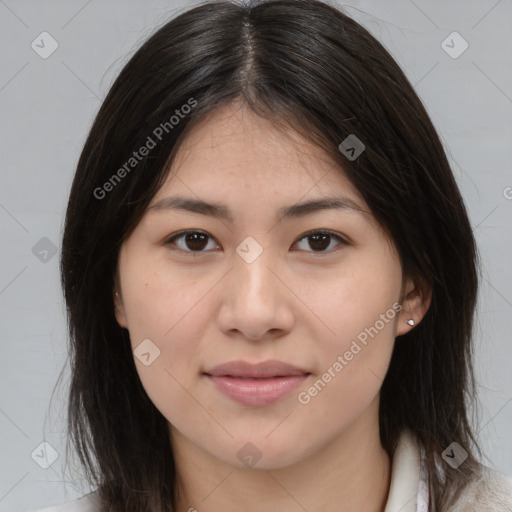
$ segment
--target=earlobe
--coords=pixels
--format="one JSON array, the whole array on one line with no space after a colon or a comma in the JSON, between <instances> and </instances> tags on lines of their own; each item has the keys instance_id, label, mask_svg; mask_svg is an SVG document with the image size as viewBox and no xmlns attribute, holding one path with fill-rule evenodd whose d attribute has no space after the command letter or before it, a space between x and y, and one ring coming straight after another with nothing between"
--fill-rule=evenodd
<instances>
[{"instance_id":1,"label":"earlobe","mask_svg":"<svg viewBox=\"0 0 512 512\"><path fill-rule=\"evenodd\" d=\"M127 322L124 305L120 295L115 289L114 302L114 313L118 324L123 328L127 328Z\"/></svg>"},{"instance_id":2,"label":"earlobe","mask_svg":"<svg viewBox=\"0 0 512 512\"><path fill-rule=\"evenodd\" d=\"M431 288L428 282L424 278L418 277L414 280L408 278L402 305L402 309L398 317L397 336L403 335L411 330L420 323L430 306L431 300Z\"/></svg>"}]
</instances>

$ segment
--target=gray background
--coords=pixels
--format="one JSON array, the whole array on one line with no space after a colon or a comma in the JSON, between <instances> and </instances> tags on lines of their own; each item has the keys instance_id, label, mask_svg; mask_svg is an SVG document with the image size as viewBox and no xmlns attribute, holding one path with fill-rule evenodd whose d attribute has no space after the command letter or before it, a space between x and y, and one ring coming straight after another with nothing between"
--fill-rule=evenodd
<instances>
[{"instance_id":1,"label":"gray background","mask_svg":"<svg viewBox=\"0 0 512 512\"><path fill-rule=\"evenodd\" d=\"M89 491L73 467L63 466L65 439L63 435L68 372L50 402L59 373L66 363L66 332L58 270L58 250L68 193L77 159L94 115L127 57L158 25L196 2L147 0L141 1L14 1L0 0L0 31L2 54L0 72L1 152L0 225L2 236L0 276L1 379L0 412L0 511L19 511L70 500ZM346 12L365 26L385 45L406 72L426 106L446 146L457 179L467 203L481 253L484 275L479 302L475 359L480 397L477 428L486 457L484 463L512 476L512 393L511 360L512 274L510 270L512 214L512 59L512 2L508 0L434 0L362 0L345 3ZM45 30L59 43L56 51L44 60L30 45ZM468 49L457 58L450 57L441 44L455 30L469 43ZM35 462L41 441L47 440L59 456L46 470ZM453 53L462 48L460 39L447 39Z\"/></svg>"}]
</instances>

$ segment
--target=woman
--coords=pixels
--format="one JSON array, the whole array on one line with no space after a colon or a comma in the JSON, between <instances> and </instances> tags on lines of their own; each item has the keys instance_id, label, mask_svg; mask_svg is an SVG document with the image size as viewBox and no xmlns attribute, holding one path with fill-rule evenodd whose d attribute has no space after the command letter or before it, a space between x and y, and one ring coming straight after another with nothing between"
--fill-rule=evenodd
<instances>
[{"instance_id":1,"label":"woman","mask_svg":"<svg viewBox=\"0 0 512 512\"><path fill-rule=\"evenodd\" d=\"M69 432L91 483L98 490L52 511L114 511L321 510L408 511L512 510L512 480L478 463L478 444L467 415L474 396L471 344L478 279L476 247L466 210L439 138L419 98L393 58L365 29L334 7L316 0L273 0L244 5L211 1L181 14L157 31L127 63L105 99L84 146L71 190L62 245L62 281L69 316L72 374L69 402Z\"/></svg>"}]
</instances>

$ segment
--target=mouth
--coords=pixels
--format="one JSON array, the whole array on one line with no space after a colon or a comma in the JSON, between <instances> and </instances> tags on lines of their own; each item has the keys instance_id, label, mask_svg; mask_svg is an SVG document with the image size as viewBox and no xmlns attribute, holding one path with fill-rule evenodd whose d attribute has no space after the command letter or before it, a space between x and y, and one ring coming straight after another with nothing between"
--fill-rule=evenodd
<instances>
[{"instance_id":1,"label":"mouth","mask_svg":"<svg viewBox=\"0 0 512 512\"><path fill-rule=\"evenodd\" d=\"M238 361L222 364L203 373L219 391L232 400L243 405L252 406L265 406L282 399L303 383L311 373L301 368L279 361L272 360L256 364L252 364L242 361Z\"/></svg>"}]
</instances>

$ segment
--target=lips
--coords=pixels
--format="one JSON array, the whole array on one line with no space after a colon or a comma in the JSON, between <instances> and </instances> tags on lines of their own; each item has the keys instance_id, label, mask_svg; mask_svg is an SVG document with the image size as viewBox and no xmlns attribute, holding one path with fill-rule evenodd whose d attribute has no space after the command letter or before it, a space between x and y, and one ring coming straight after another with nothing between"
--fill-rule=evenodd
<instances>
[{"instance_id":1,"label":"lips","mask_svg":"<svg viewBox=\"0 0 512 512\"><path fill-rule=\"evenodd\" d=\"M219 365L210 370L206 371L205 373L212 376L226 376L244 378L259 378L282 377L297 375L303 375L309 373L307 371L292 365L276 360L272 360L254 364L248 363L244 361L235 361Z\"/></svg>"},{"instance_id":2,"label":"lips","mask_svg":"<svg viewBox=\"0 0 512 512\"><path fill-rule=\"evenodd\" d=\"M254 364L243 361L237 361L221 364L204 372L206 376L218 390L231 399L244 405L255 406L261 406L273 403L287 395L301 384L310 374L307 370L276 360L272 360Z\"/></svg>"}]
</instances>

